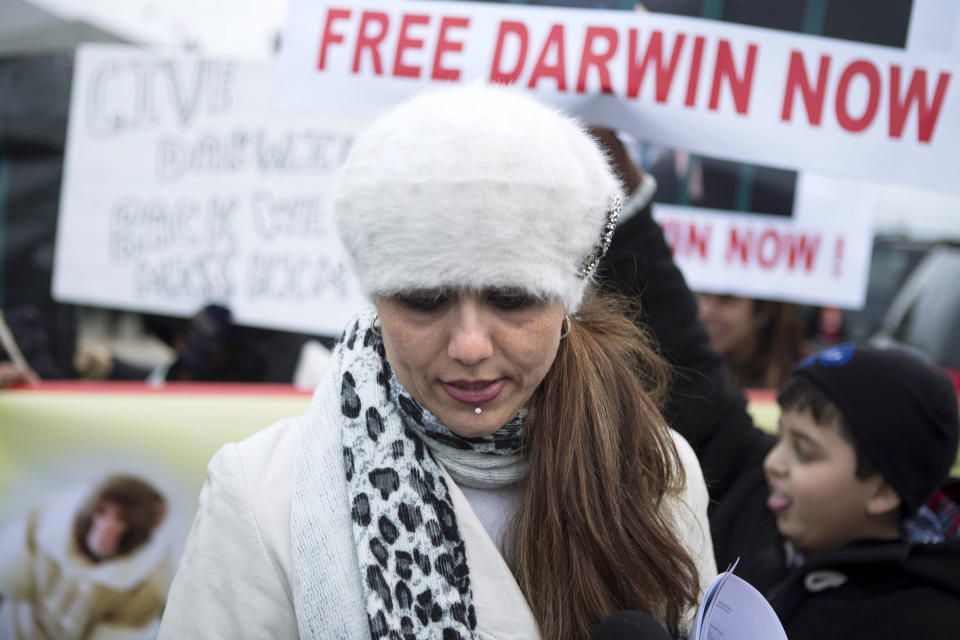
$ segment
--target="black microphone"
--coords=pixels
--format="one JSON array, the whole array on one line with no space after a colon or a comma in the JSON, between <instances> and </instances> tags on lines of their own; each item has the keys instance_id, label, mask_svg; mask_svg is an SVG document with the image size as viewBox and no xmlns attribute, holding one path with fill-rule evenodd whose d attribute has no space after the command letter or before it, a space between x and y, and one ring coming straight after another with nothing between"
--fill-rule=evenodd
<instances>
[{"instance_id":1,"label":"black microphone","mask_svg":"<svg viewBox=\"0 0 960 640\"><path fill-rule=\"evenodd\" d=\"M595 628L591 635L591 640L673 640L664 626L647 613L637 610L615 612L605 619Z\"/></svg>"}]
</instances>

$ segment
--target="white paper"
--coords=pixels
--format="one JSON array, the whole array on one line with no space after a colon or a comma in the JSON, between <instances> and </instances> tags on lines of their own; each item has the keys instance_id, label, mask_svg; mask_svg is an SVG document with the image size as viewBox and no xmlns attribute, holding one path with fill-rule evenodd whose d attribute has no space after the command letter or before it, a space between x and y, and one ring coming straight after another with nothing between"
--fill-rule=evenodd
<instances>
[{"instance_id":1,"label":"white paper","mask_svg":"<svg viewBox=\"0 0 960 640\"><path fill-rule=\"evenodd\" d=\"M732 568L719 574L710 585L706 591L697 614L693 628L689 632L687 640L787 640L786 634L778 617L762 594L747 582L734 574L736 562Z\"/></svg>"}]
</instances>

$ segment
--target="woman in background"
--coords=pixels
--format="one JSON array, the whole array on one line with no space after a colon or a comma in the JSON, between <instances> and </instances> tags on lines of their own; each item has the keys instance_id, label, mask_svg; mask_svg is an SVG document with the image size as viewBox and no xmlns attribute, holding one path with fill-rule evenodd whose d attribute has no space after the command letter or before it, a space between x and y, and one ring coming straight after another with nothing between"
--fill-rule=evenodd
<instances>
[{"instance_id":1,"label":"woman in background","mask_svg":"<svg viewBox=\"0 0 960 640\"><path fill-rule=\"evenodd\" d=\"M802 324L797 306L788 303L701 292L698 296L698 318L705 328L710 339L711 347L725 357L731 370L733 384L743 388L778 388L785 379L791 367L806 354Z\"/></svg>"}]
</instances>

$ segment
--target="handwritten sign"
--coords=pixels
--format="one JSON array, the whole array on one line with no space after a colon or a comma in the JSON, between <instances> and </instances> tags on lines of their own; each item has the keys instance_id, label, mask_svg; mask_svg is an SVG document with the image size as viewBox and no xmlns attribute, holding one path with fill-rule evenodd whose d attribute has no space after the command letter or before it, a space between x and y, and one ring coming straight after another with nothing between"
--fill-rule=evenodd
<instances>
[{"instance_id":1,"label":"handwritten sign","mask_svg":"<svg viewBox=\"0 0 960 640\"><path fill-rule=\"evenodd\" d=\"M960 91L956 86L959 64L956 57L940 53L908 51L719 22L652 13L553 8L466 2L387 2L383 0L352 0L336 3L294 0L291 4L281 60L280 99L286 105L373 116L424 88L455 82L494 82L519 85L595 123L630 132L644 140L698 153L764 165L878 181L892 181L945 190L960 190L953 166L960 139Z\"/></svg>"},{"instance_id":2,"label":"handwritten sign","mask_svg":"<svg viewBox=\"0 0 960 640\"><path fill-rule=\"evenodd\" d=\"M77 53L56 252L53 292L58 300L176 315L190 315L209 302L227 304L240 324L337 335L363 300L335 231L324 197L335 171L345 157L360 123L349 118L285 113L272 107L274 64L205 59L187 55L161 55L133 47L85 46Z\"/></svg>"}]
</instances>

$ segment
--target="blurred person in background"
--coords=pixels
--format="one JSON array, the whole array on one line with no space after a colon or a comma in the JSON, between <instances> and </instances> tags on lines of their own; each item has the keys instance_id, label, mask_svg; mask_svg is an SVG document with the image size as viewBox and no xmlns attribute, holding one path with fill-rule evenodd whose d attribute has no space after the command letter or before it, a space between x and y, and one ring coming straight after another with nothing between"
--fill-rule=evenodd
<instances>
[{"instance_id":1,"label":"blurred person in background","mask_svg":"<svg viewBox=\"0 0 960 640\"><path fill-rule=\"evenodd\" d=\"M35 384L43 379L69 378L74 375L66 359L65 348L58 348L58 342L54 327L47 323L38 307L28 304L21 304L5 308L0 315L0 389L27 384ZM75 329L65 341L72 351L75 338Z\"/></svg>"},{"instance_id":2,"label":"blurred person in background","mask_svg":"<svg viewBox=\"0 0 960 640\"><path fill-rule=\"evenodd\" d=\"M785 379L791 367L805 355L804 326L797 306L789 303L710 293L698 293L697 298L699 319L709 337L711 347L725 357L730 368L732 384L742 388L777 388Z\"/></svg>"},{"instance_id":3,"label":"blurred person in background","mask_svg":"<svg viewBox=\"0 0 960 640\"><path fill-rule=\"evenodd\" d=\"M176 320L170 341L175 351L176 359L161 375L168 381L219 382L264 382L265 363L258 352L238 338L231 311L225 306L210 303L188 320Z\"/></svg>"},{"instance_id":4,"label":"blurred person in background","mask_svg":"<svg viewBox=\"0 0 960 640\"><path fill-rule=\"evenodd\" d=\"M160 384L166 381L177 382L264 382L266 363L259 349L249 344L234 323L231 311L223 305L207 304L190 318L149 315L142 316L145 331L166 345L172 351L172 361L155 365L136 364L119 357L106 344L88 340L78 348L74 358L74 368L82 378L101 380L145 380L150 383Z\"/></svg>"},{"instance_id":5,"label":"blurred person in background","mask_svg":"<svg viewBox=\"0 0 960 640\"><path fill-rule=\"evenodd\" d=\"M34 372L28 367L22 367L7 361L0 361L0 389L3 389L17 386L37 383L39 380Z\"/></svg>"}]
</instances>

